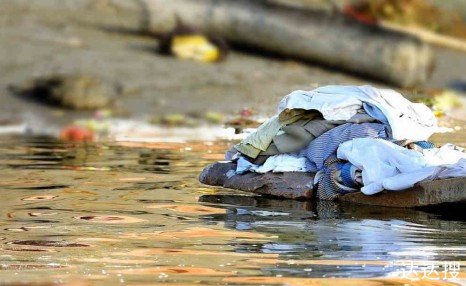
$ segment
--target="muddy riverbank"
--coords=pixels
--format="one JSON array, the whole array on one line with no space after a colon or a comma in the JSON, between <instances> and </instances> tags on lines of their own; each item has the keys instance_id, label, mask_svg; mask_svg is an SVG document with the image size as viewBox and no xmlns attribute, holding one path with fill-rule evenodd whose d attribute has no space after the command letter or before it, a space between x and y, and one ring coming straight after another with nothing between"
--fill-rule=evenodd
<instances>
[{"instance_id":1,"label":"muddy riverbank","mask_svg":"<svg viewBox=\"0 0 466 286\"><path fill-rule=\"evenodd\" d=\"M385 85L370 80L314 65L268 55L260 55L258 51L233 50L227 60L218 64L203 64L160 55L156 53L157 42L153 37L140 35L126 29L134 18L124 16L110 1L23 1L1 1L0 7L0 118L4 121L29 121L37 130L45 126L64 124L77 118L88 116L89 112L65 111L17 96L9 90L9 86L20 84L38 76L60 73L76 73L90 75L121 84L123 91L115 100L112 110L119 116L147 120L155 116L172 113L199 113L210 111L233 114L244 107L253 107L259 114L268 115L275 109L276 103L282 96L295 89L311 89L317 86L329 84L364 84ZM437 50L437 64L431 79L425 88L444 88L455 82L466 82L466 57L462 53L445 50Z\"/></svg>"}]
</instances>

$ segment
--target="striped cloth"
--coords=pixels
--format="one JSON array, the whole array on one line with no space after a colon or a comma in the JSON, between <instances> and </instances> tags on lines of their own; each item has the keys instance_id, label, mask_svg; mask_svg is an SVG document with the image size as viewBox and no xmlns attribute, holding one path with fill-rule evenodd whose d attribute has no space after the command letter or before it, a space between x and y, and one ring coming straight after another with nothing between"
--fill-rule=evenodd
<instances>
[{"instance_id":1,"label":"striped cloth","mask_svg":"<svg viewBox=\"0 0 466 286\"><path fill-rule=\"evenodd\" d=\"M367 137L376 138L387 138L386 125L378 123L361 123L363 124L346 123L330 130L320 136L311 142L307 147L300 151L299 157L306 157L308 160L308 167L311 172L318 172L324 167L324 163L331 155L335 155L340 144L355 138L363 138Z\"/></svg>"},{"instance_id":2,"label":"striped cloth","mask_svg":"<svg viewBox=\"0 0 466 286\"><path fill-rule=\"evenodd\" d=\"M354 184L350 187L338 182L341 181L342 171L347 165L352 166L347 161L339 160L335 155L331 155L325 162L324 168L320 171L318 176L317 197L321 200L335 200L338 196L354 192L359 191L359 187Z\"/></svg>"}]
</instances>

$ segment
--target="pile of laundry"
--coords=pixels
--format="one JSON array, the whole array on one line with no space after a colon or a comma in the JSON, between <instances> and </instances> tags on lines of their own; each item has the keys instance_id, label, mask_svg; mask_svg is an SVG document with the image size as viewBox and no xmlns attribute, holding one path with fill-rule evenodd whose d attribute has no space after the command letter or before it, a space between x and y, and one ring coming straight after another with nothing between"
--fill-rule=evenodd
<instances>
[{"instance_id":1,"label":"pile of laundry","mask_svg":"<svg viewBox=\"0 0 466 286\"><path fill-rule=\"evenodd\" d=\"M327 86L308 91L295 91L283 98L279 104L277 114L269 119L241 142L230 149L226 154L227 160L236 162L236 174L278 172L308 172L315 173L313 185L318 199L331 200L348 193L360 191L365 194L370 195L386 190L404 190L423 180L466 176L466 153L464 149L450 144L438 148L427 139L438 130L436 117L428 107L420 103L412 103L397 92L387 89L379 89L369 86Z\"/></svg>"}]
</instances>

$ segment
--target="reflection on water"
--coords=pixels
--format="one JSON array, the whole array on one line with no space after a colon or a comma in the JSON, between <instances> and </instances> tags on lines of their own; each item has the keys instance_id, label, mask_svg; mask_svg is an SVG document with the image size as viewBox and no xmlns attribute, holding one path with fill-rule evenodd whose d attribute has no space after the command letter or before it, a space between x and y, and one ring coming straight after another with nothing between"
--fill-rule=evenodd
<instances>
[{"instance_id":1,"label":"reflection on water","mask_svg":"<svg viewBox=\"0 0 466 286\"><path fill-rule=\"evenodd\" d=\"M304 202L275 200L235 191L201 185L196 176L206 164L221 157L228 143L120 143L84 145L59 142L45 138L3 137L0 144L1 199L0 204L0 283L32 282L37 283L84 283L80 285L128 283L141 285L164 282L170 285L215 284L331 285L321 278L333 277L338 284L388 285L409 283L424 285L443 281L413 281L393 277L401 274L397 262L411 261L417 264L448 261L457 262L466 268L466 219L462 209L433 212L337 204L329 202Z\"/></svg>"}]
</instances>

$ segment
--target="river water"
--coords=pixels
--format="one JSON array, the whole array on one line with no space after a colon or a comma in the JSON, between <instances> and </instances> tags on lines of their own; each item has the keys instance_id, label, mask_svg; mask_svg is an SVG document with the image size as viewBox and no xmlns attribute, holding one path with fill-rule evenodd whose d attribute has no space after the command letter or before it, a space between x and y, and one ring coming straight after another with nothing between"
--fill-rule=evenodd
<instances>
[{"instance_id":1,"label":"river water","mask_svg":"<svg viewBox=\"0 0 466 286\"><path fill-rule=\"evenodd\" d=\"M24 283L34 285L64 284L73 285L149 285L165 283L169 285L284 285L429 285L439 283L464 284L466 261L466 217L463 209L433 210L410 210L312 202L282 201L200 184L196 178L204 166L221 158L229 142L149 143L126 143L122 142L83 144L61 142L51 138L12 136L5 136L0 138L0 247L0 284L13 285ZM462 145L463 135L455 140Z\"/></svg>"}]
</instances>

